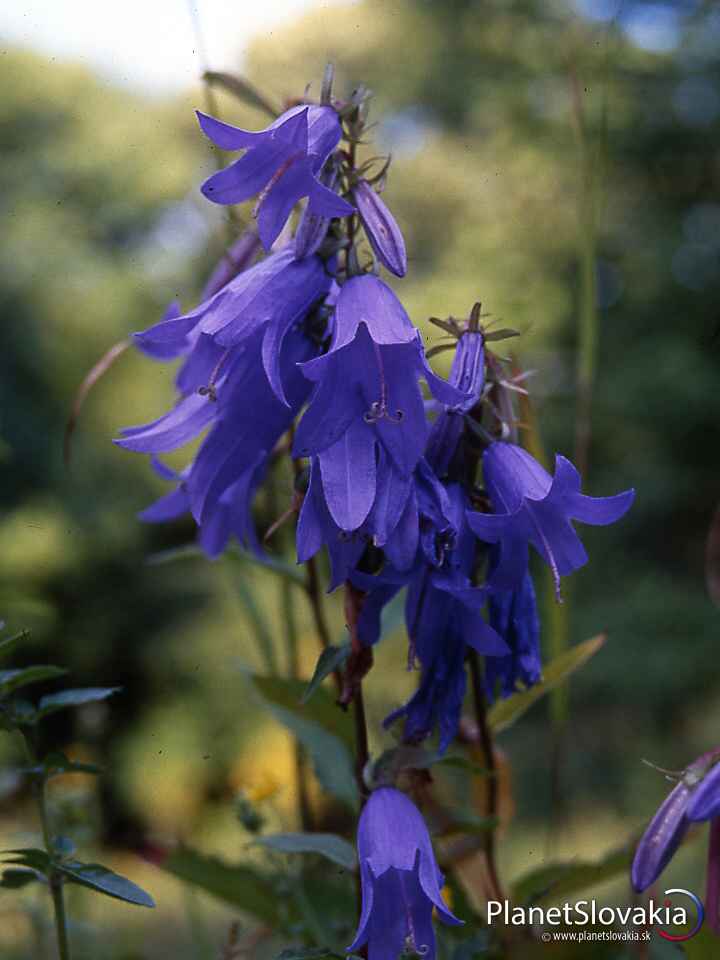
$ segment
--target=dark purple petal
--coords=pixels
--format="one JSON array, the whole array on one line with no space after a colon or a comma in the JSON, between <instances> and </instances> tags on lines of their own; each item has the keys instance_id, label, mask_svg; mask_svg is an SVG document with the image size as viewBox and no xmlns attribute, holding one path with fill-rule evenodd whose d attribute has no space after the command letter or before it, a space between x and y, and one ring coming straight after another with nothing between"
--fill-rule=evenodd
<instances>
[{"instance_id":1,"label":"dark purple petal","mask_svg":"<svg viewBox=\"0 0 720 960\"><path fill-rule=\"evenodd\" d=\"M308 155L312 157L314 172L318 174L327 158L339 142L342 132L338 115L331 107L312 105L307 108L308 145L307 149Z\"/></svg>"},{"instance_id":2,"label":"dark purple petal","mask_svg":"<svg viewBox=\"0 0 720 960\"><path fill-rule=\"evenodd\" d=\"M354 340L359 324L364 323L367 327L374 344L390 344L414 342L418 337L418 331L414 328L401 303L391 289L377 277L367 274L351 278L342 286L336 307L336 328L331 349L337 350Z\"/></svg>"},{"instance_id":3,"label":"dark purple petal","mask_svg":"<svg viewBox=\"0 0 720 960\"><path fill-rule=\"evenodd\" d=\"M468 412L477 404L482 394L485 381L485 361L484 338L482 332L465 332L458 342L453 360L449 379L450 383L467 395L467 399L460 404L459 409L463 412Z\"/></svg>"},{"instance_id":4,"label":"dark purple petal","mask_svg":"<svg viewBox=\"0 0 720 960\"><path fill-rule=\"evenodd\" d=\"M386 556L395 568L400 571L408 570L415 561L419 540L418 509L416 491L412 488L400 519L384 547Z\"/></svg>"},{"instance_id":5,"label":"dark purple petal","mask_svg":"<svg viewBox=\"0 0 720 960\"><path fill-rule=\"evenodd\" d=\"M638 893L642 892L655 882L675 853L689 826L686 814L691 791L684 782L679 782L669 794L656 813L645 832L637 848L633 861L631 871L632 885Z\"/></svg>"},{"instance_id":6,"label":"dark purple petal","mask_svg":"<svg viewBox=\"0 0 720 960\"><path fill-rule=\"evenodd\" d=\"M365 180L361 180L353 189L353 194L362 223L373 250L380 261L390 272L400 277L404 276L407 270L407 260L404 240L401 232L394 218L380 197Z\"/></svg>"},{"instance_id":7,"label":"dark purple petal","mask_svg":"<svg viewBox=\"0 0 720 960\"><path fill-rule=\"evenodd\" d=\"M292 161L288 158L289 164L269 190L259 205L257 219L259 233L263 245L266 250L270 249L282 230L296 203L304 197L309 195L315 182L307 159L298 154Z\"/></svg>"}]
</instances>

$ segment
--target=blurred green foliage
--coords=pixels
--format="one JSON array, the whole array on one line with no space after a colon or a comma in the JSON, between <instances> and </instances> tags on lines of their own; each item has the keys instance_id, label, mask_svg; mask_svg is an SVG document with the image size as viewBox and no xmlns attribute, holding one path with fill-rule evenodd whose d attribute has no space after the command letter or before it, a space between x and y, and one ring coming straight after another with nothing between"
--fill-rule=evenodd
<instances>
[{"instance_id":1,"label":"blurred green foliage","mask_svg":"<svg viewBox=\"0 0 720 960\"><path fill-rule=\"evenodd\" d=\"M296 96L334 59L339 92L365 81L375 90L376 151L394 154L386 197L406 235L411 271L396 287L431 346L439 336L426 317L465 314L475 300L524 335L516 347L520 363L535 370L530 389L547 450L573 455L577 336L587 168L574 133L579 95L598 193L597 223L599 336L587 493L605 494L635 485L637 504L621 526L584 534L592 561L573 581L569 633L574 644L606 629L609 643L572 682L572 722L561 777L568 813L554 840L566 855L595 856L643 824L665 792L664 780L639 763L641 755L676 769L713 744L720 713L714 669L718 616L703 588L704 541L719 490L716 449L720 222L717 114L687 93L687 82L718 86L720 67L707 37L718 30L710 3L689 4L675 50L658 54L632 46L616 22L590 23L561 0L367 0L361 4L313 13L254 45L243 67L249 78L278 101ZM4 233L0 252L1 567L0 608L13 628L33 628L28 662L48 657L69 666L77 684L122 685L110 716L101 710L56 719L46 744L107 766L100 799L104 842L141 850L151 837L185 839L210 851L240 850L245 840L231 809L236 789L261 798L273 830L292 829L291 753L281 728L262 717L240 668L263 664L238 584L265 610L274 637L282 637L280 582L232 560L210 564L196 557L151 567L147 556L191 541L191 525L146 529L133 519L161 488L146 464L109 444L119 427L157 416L173 395L166 371L134 353L124 356L94 391L80 416L70 472L62 464L62 436L75 388L107 346L154 321L174 296L190 304L227 236L219 212L202 201L196 187L215 163L191 116L201 91L166 104L116 90L80 69L10 50L0 58L0 203ZM550 809L549 730L545 708L538 705L501 739L512 766L517 816L504 853L523 873L538 863ZM378 666L367 683L372 726L409 691L414 677L402 675L403 639L397 635L378 650ZM291 478L282 476L258 506L263 530L288 503ZM298 609L303 677L310 678L316 654L305 604ZM0 794L0 835L15 835L21 789ZM265 125L263 116L221 97L223 118L249 126ZM682 853L672 878L697 889L699 852ZM178 908L200 944L207 937L193 905ZM156 927L158 941L176 950L178 932ZM342 614L331 600L333 631L342 640ZM155 872L140 881L163 902ZM146 956L139 933L128 955ZM0 740L0 761L12 748Z\"/></svg>"}]
</instances>

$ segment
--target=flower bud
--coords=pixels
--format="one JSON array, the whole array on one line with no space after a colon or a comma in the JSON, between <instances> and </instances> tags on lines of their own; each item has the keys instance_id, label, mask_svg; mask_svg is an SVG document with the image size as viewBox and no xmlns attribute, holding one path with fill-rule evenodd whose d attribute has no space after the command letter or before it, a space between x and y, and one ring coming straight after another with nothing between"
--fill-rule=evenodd
<instances>
[{"instance_id":1,"label":"flower bud","mask_svg":"<svg viewBox=\"0 0 720 960\"><path fill-rule=\"evenodd\" d=\"M404 240L401 232L394 218L384 203L367 181L361 180L354 188L353 193L358 212L367 236L373 250L380 261L389 271L399 277L404 276L407 270L407 260Z\"/></svg>"}]
</instances>

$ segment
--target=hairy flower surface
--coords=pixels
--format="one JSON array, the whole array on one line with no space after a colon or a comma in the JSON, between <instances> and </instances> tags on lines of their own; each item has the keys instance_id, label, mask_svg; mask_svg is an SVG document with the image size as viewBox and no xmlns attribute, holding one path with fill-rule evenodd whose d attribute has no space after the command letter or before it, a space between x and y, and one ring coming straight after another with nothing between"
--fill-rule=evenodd
<instances>
[{"instance_id":1,"label":"hairy flower surface","mask_svg":"<svg viewBox=\"0 0 720 960\"><path fill-rule=\"evenodd\" d=\"M444 881L436 861L427 828L418 809L407 796L392 787L382 787L371 794L360 817L357 840L362 886L362 911L356 936L348 951L355 951L368 944L368 960L395 960L408 947L428 960L435 960L435 938L432 923L433 907L443 922L454 925L462 923L448 909L440 893Z\"/></svg>"},{"instance_id":2,"label":"hairy flower surface","mask_svg":"<svg viewBox=\"0 0 720 960\"><path fill-rule=\"evenodd\" d=\"M197 115L203 131L220 149L228 151L245 150L244 155L229 166L207 178L201 189L206 198L219 204L237 204L259 195L256 211L259 234L264 247L268 251L279 235L297 202L307 196L309 212L325 218L347 216L353 213L353 207L321 182L319 175L325 162L340 141L341 129L337 113L329 106L299 105L288 110L263 131L251 132L230 125L198 111Z\"/></svg>"},{"instance_id":3,"label":"hairy flower surface","mask_svg":"<svg viewBox=\"0 0 720 960\"><path fill-rule=\"evenodd\" d=\"M614 496L595 499L580 493L581 479L574 466L564 456L556 456L553 478L527 451L511 443L495 442L483 454L483 470L485 482L495 512L491 514L469 512L468 521L473 531L482 541L500 546L488 582L497 589L513 589L521 584L528 567L528 545L532 544L552 570L559 594L560 577L569 574L587 563L587 554L571 523L575 520L592 525L608 525L620 519L630 507L634 499L634 490L629 490Z\"/></svg>"}]
</instances>

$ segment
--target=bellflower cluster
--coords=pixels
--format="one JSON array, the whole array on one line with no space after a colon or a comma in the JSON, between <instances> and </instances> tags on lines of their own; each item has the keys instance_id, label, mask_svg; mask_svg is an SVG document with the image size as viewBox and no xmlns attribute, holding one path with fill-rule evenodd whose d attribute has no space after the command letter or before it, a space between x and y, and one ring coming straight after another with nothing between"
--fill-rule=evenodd
<instances>
[{"instance_id":1,"label":"bellflower cluster","mask_svg":"<svg viewBox=\"0 0 720 960\"><path fill-rule=\"evenodd\" d=\"M549 566L557 583L588 560L571 522L607 525L619 519L632 503L633 491L598 499L581 494L578 471L559 455L553 477L517 443L512 395L522 389L488 345L508 332L483 328L478 303L467 320L434 320L453 340L439 348L455 350L448 381L431 369L421 336L395 292L380 276L381 267L400 279L407 273L406 243L397 222L380 196L389 164L373 175L379 157L357 163L356 148L363 140L367 101L356 94L349 102L334 101L324 87L322 102L294 105L257 134L198 113L201 129L221 150L244 153L201 186L206 199L225 206L257 198L251 213L258 223L237 239L211 276L199 304L185 313L174 303L159 322L134 336L138 349L159 362L182 360L175 380L178 396L173 408L148 424L124 429L118 446L148 455L154 468L173 488L139 515L147 522L164 522L190 512L207 555L217 557L233 538L263 556L253 519L253 498L283 454L294 461L296 484L288 514L297 513L297 561L304 564L326 547L330 563L329 590L345 584L352 651L346 666L347 703L372 663L371 647L380 639L382 609L404 589L409 667L421 666L417 692L386 719L386 727L401 719L403 742L414 745L436 735L442 752L458 733L466 692L466 661L484 658L483 695L491 700L537 683L541 676L538 614L529 563L530 545ZM352 951L367 944L370 960L393 960L406 946L434 958L433 907L444 922L457 923L439 895L442 883L425 823L415 805L394 787L384 786L372 793L359 821L358 842L363 892L362 915ZM200 439L185 468L173 471L159 457Z\"/></svg>"}]
</instances>

